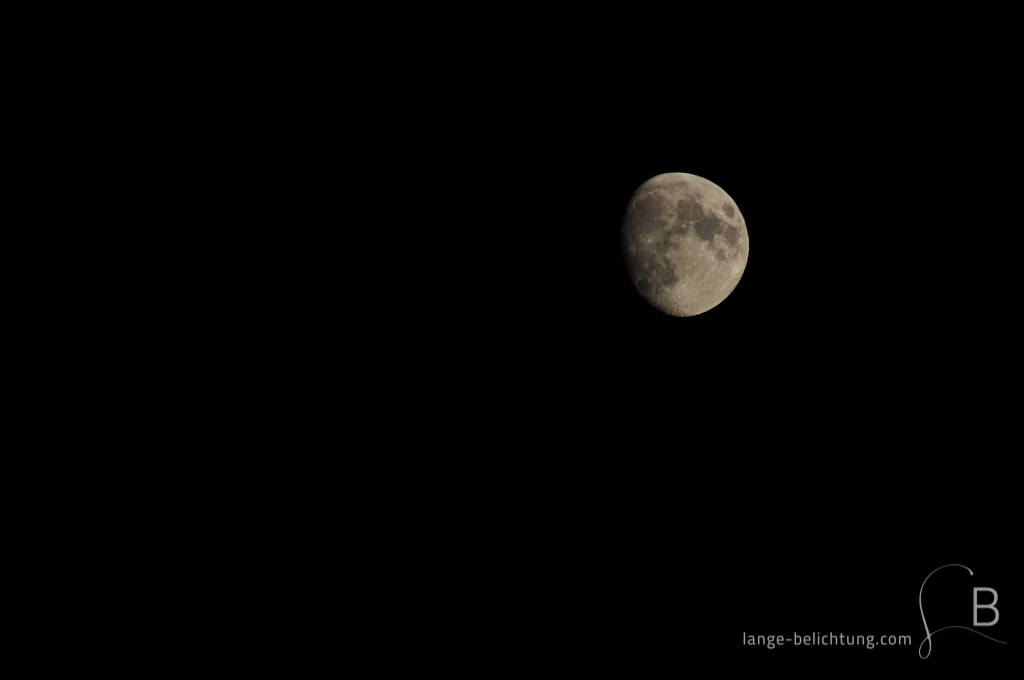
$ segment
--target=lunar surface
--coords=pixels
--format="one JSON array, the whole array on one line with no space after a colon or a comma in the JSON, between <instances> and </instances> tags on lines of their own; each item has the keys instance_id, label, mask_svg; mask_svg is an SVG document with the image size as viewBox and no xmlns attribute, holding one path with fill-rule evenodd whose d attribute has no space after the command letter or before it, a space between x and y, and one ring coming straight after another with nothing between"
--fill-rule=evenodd
<instances>
[{"instance_id":1,"label":"lunar surface","mask_svg":"<svg viewBox=\"0 0 1024 680\"><path fill-rule=\"evenodd\" d=\"M657 309L669 315L684 317L703 313L718 305L733 291L742 276L748 257L748 235L744 220L736 204L724 190L709 180L688 173L669 173L656 176L643 183L632 196L625 214L621 231L625 262L631 279L641 296Z\"/></svg>"}]
</instances>

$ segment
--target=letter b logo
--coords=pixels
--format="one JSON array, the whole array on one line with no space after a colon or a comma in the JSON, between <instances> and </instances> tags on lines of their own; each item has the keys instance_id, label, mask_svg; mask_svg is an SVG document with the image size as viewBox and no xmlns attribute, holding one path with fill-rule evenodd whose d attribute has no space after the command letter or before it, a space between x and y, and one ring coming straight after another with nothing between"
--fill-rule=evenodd
<instances>
[{"instance_id":1,"label":"letter b logo","mask_svg":"<svg viewBox=\"0 0 1024 680\"><path fill-rule=\"evenodd\" d=\"M973 626L991 626L996 624L999 619L999 612L995 605L998 599L997 593L994 589L985 587L976 587L973 589L974 597L974 603ZM989 609L993 610L995 617L991 622L979 622L978 617L978 609ZM979 591L986 591L991 593L993 597L992 601L988 604L983 604L979 605L978 600L978 595Z\"/></svg>"}]
</instances>

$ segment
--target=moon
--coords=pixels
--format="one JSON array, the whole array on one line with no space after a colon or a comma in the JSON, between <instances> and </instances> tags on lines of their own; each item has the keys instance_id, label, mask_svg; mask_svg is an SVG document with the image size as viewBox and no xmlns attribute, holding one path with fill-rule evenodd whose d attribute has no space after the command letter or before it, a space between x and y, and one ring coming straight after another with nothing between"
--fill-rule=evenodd
<instances>
[{"instance_id":1,"label":"moon","mask_svg":"<svg viewBox=\"0 0 1024 680\"><path fill-rule=\"evenodd\" d=\"M687 173L668 173L658 175L641 184L631 198L624 216L621 231L624 260L630 278L640 295L655 308L671 316L686 317L704 313L724 301L737 285L744 271L748 256L749 244L745 221L735 201L721 188L709 180Z\"/></svg>"}]
</instances>

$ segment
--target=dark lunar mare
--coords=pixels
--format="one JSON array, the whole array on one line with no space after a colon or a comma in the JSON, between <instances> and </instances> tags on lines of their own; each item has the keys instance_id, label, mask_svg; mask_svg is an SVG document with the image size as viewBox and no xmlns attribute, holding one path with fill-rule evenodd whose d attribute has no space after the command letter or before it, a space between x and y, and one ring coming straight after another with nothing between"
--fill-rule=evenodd
<instances>
[{"instance_id":1,"label":"dark lunar mare","mask_svg":"<svg viewBox=\"0 0 1024 680\"><path fill-rule=\"evenodd\" d=\"M680 221L692 222L697 238L709 244L713 243L716 235L722 235L726 242L735 249L739 249L740 230L736 227L725 223L713 213L707 213L695 199L677 201L676 211ZM718 260L726 260L725 254L723 250L718 255ZM726 204L729 209L727 213L731 217L735 214L730 205Z\"/></svg>"},{"instance_id":2,"label":"dark lunar mare","mask_svg":"<svg viewBox=\"0 0 1024 680\"><path fill-rule=\"evenodd\" d=\"M714 241L715 234L724 234L726 225L713 214L708 215L694 198L687 200L678 200L677 205L677 212L679 219L692 222L697 238L710 244Z\"/></svg>"},{"instance_id":3,"label":"dark lunar mare","mask_svg":"<svg viewBox=\"0 0 1024 680\"><path fill-rule=\"evenodd\" d=\"M724 238L728 244L737 249L739 248L740 230L736 227L728 224L725 229Z\"/></svg>"}]
</instances>

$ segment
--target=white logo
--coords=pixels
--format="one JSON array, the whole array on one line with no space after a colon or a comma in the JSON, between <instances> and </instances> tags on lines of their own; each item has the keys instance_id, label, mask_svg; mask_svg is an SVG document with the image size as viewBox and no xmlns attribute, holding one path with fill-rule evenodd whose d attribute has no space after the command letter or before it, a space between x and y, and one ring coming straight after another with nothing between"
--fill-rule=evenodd
<instances>
[{"instance_id":1,"label":"white logo","mask_svg":"<svg viewBox=\"0 0 1024 680\"><path fill-rule=\"evenodd\" d=\"M998 599L998 595L994 589L985 587L975 587L974 592L974 626L993 626L999 621L999 612L995 605ZM929 657L932 649L931 637L938 632L952 628L962 628L970 631L1001 644L1007 644L1002 641L996 640L974 629L963 626L948 626L937 630L933 632L929 632L924 615L921 598L924 586L930 576L940 569L951 566L961 567L967 570L972 577L974 572L964 565L956 564L949 564L936 569L927 576L922 584L919 594L919 605L925 629L926 636L919 647L919 657L925 659ZM978 622L978 609L993 609L996 618L989 622ZM992 602L988 604L978 604L978 591L990 592L993 597ZM922 655L922 649L926 641L928 645L928 652Z\"/></svg>"}]
</instances>

